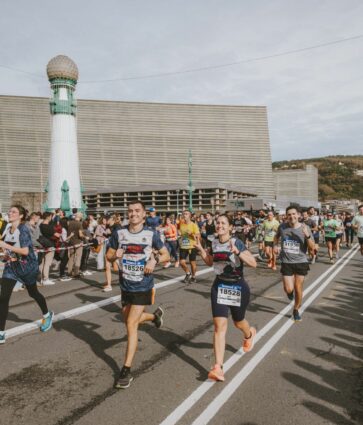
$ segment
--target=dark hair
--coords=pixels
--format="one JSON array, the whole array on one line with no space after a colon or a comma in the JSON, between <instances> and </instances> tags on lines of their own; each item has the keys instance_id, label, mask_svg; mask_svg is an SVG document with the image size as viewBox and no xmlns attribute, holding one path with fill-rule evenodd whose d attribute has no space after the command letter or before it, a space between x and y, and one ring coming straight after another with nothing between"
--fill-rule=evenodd
<instances>
[{"instance_id":1,"label":"dark hair","mask_svg":"<svg viewBox=\"0 0 363 425\"><path fill-rule=\"evenodd\" d=\"M72 208L72 213L75 214L78 212L78 208Z\"/></svg>"},{"instance_id":2,"label":"dark hair","mask_svg":"<svg viewBox=\"0 0 363 425\"><path fill-rule=\"evenodd\" d=\"M18 213L24 217L21 218L21 222L24 223L26 221L27 217L27 210L22 206L18 204L14 204L16 205L12 205L11 208L15 208L20 212Z\"/></svg>"},{"instance_id":3,"label":"dark hair","mask_svg":"<svg viewBox=\"0 0 363 425\"><path fill-rule=\"evenodd\" d=\"M358 206L358 210L359 209L363 207L363 204L362 204Z\"/></svg>"},{"instance_id":4,"label":"dark hair","mask_svg":"<svg viewBox=\"0 0 363 425\"><path fill-rule=\"evenodd\" d=\"M233 217L224 213L222 215L221 213L218 217L219 220L221 217L225 217L227 220L229 224L229 225L233 225Z\"/></svg>"},{"instance_id":5,"label":"dark hair","mask_svg":"<svg viewBox=\"0 0 363 425\"><path fill-rule=\"evenodd\" d=\"M286 209L286 215L290 210L295 209L299 214L300 210L297 206L288 206Z\"/></svg>"},{"instance_id":6,"label":"dark hair","mask_svg":"<svg viewBox=\"0 0 363 425\"><path fill-rule=\"evenodd\" d=\"M43 221L44 220L52 216L52 213L50 212L44 212L42 216Z\"/></svg>"},{"instance_id":7,"label":"dark hair","mask_svg":"<svg viewBox=\"0 0 363 425\"><path fill-rule=\"evenodd\" d=\"M62 227L63 228L67 230L68 232L68 219L65 217L64 217L59 220L61 221L59 221Z\"/></svg>"},{"instance_id":8,"label":"dark hair","mask_svg":"<svg viewBox=\"0 0 363 425\"><path fill-rule=\"evenodd\" d=\"M139 204L141 205L144 211L146 211L146 207L144 203L140 200L134 200L136 201L131 201L128 203L128 207L132 205Z\"/></svg>"},{"instance_id":9,"label":"dark hair","mask_svg":"<svg viewBox=\"0 0 363 425\"><path fill-rule=\"evenodd\" d=\"M90 221L87 217L84 221L83 219L82 226L83 227L81 228L86 229L89 227Z\"/></svg>"}]
</instances>

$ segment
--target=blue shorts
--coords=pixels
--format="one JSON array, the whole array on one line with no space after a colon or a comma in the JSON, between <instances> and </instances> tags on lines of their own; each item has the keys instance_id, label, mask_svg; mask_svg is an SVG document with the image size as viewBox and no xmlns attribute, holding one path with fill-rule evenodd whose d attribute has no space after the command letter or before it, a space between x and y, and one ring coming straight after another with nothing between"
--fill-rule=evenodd
<instances>
[{"instance_id":1,"label":"blue shorts","mask_svg":"<svg viewBox=\"0 0 363 425\"><path fill-rule=\"evenodd\" d=\"M229 312L231 312L232 318L235 322L239 322L244 320L247 307L249 303L250 295L250 289L247 283L243 278L238 281L234 282L228 282L222 281L217 277L214 282L211 291L211 297L212 313L213 317L223 317L228 318ZM231 294L235 294L240 292L240 300L239 305L227 305L219 303L218 295L219 287L231 292Z\"/></svg>"}]
</instances>

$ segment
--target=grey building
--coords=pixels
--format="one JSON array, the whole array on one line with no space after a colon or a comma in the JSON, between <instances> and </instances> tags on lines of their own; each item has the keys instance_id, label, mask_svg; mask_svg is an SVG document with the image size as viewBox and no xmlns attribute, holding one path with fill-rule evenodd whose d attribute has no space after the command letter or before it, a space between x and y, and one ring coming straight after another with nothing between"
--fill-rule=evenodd
<instances>
[{"instance_id":1,"label":"grey building","mask_svg":"<svg viewBox=\"0 0 363 425\"><path fill-rule=\"evenodd\" d=\"M192 149L193 161L193 183L217 182L240 187L240 193L247 187L252 193L267 199L274 199L274 190L266 106L200 105L78 100L77 132L82 186L88 191L120 185L129 187L141 185L160 184L186 185L188 180L188 150ZM38 192L46 187L50 144L50 127L49 98L0 96L0 203L5 210L8 206L13 192Z\"/></svg>"},{"instance_id":2,"label":"grey building","mask_svg":"<svg viewBox=\"0 0 363 425\"><path fill-rule=\"evenodd\" d=\"M273 170L273 174L276 196L276 202L277 206L286 207L292 202L298 203L302 206L312 206L319 207L318 198L318 169L313 165L309 164L303 169L278 169Z\"/></svg>"}]
</instances>

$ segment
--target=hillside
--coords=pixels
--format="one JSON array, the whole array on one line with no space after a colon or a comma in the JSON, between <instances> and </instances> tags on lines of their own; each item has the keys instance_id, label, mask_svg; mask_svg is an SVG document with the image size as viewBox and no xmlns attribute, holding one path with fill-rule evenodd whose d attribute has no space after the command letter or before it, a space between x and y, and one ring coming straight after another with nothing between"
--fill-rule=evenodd
<instances>
[{"instance_id":1,"label":"hillside","mask_svg":"<svg viewBox=\"0 0 363 425\"><path fill-rule=\"evenodd\" d=\"M297 169L304 168L305 165L310 164L314 165L318 168L319 178L319 200L324 201L334 199L358 199L363 200L363 155L358 155L354 156L333 156L318 158L284 161L274 162L272 165L273 169Z\"/></svg>"}]
</instances>

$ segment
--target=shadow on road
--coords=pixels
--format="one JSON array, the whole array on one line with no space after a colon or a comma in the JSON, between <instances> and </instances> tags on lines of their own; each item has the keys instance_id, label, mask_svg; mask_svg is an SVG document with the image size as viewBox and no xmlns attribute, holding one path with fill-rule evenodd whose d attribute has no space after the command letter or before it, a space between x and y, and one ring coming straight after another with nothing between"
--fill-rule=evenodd
<instances>
[{"instance_id":1,"label":"shadow on road","mask_svg":"<svg viewBox=\"0 0 363 425\"><path fill-rule=\"evenodd\" d=\"M361 361L362 353L361 339L354 337L351 333L361 335L361 307L363 291L362 280L362 267L352 267L357 274L352 278L343 278L337 282L340 286L333 291L335 297L328 298L331 304L309 309L316 317L316 321L337 331L332 337L321 336L320 340L330 348L324 351L311 346L307 348L313 355L311 362L295 360L295 364L303 370L301 374L283 372L282 375L285 379L304 390L310 397L302 403L308 409L330 423L340 425L359 423L363 423L363 369ZM348 419L337 412L334 408L328 405L338 406L339 410L347 411ZM314 361L319 358L326 362L326 367L319 365ZM312 380L307 377L312 374L316 376L317 380ZM342 351L349 352L342 355Z\"/></svg>"}]
</instances>

